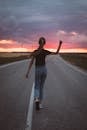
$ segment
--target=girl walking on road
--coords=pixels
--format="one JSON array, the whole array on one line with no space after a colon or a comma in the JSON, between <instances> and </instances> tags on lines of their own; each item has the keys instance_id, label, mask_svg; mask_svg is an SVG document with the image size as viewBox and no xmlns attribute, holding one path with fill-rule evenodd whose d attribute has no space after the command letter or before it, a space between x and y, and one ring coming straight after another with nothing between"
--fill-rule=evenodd
<instances>
[{"instance_id":1,"label":"girl walking on road","mask_svg":"<svg viewBox=\"0 0 87 130\"><path fill-rule=\"evenodd\" d=\"M34 50L30 56L31 60L29 65L28 70L26 74L26 78L28 78L28 75L32 66L34 62L35 59L35 80L34 93L34 97L36 106L36 110L40 110L38 109L42 108L43 93L44 84L46 79L47 73L46 65L45 60L46 56L51 54L54 55L58 54L61 47L62 41L59 41L59 45L56 52L51 52L47 50L44 49L44 45L46 44L46 41L44 37L41 37L38 42L39 44L38 50L37 48L35 51Z\"/></svg>"}]
</instances>

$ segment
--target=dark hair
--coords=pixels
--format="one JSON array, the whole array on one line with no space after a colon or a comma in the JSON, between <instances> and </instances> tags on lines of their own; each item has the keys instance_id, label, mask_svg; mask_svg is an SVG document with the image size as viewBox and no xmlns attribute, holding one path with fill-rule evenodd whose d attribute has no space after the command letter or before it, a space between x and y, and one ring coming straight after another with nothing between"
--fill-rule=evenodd
<instances>
[{"instance_id":1,"label":"dark hair","mask_svg":"<svg viewBox=\"0 0 87 130\"><path fill-rule=\"evenodd\" d=\"M46 39L43 37L42 36L39 40L39 45L43 44L41 43L46 44Z\"/></svg>"}]
</instances>

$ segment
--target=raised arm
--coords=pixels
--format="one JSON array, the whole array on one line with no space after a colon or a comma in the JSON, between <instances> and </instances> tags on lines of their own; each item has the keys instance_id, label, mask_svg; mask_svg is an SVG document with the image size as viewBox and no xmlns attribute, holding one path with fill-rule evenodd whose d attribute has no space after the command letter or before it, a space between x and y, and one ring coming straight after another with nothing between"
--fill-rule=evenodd
<instances>
[{"instance_id":1,"label":"raised arm","mask_svg":"<svg viewBox=\"0 0 87 130\"><path fill-rule=\"evenodd\" d=\"M54 55L58 54L62 44L62 41L60 39L59 44L59 45L56 52L53 52L50 54Z\"/></svg>"}]
</instances>

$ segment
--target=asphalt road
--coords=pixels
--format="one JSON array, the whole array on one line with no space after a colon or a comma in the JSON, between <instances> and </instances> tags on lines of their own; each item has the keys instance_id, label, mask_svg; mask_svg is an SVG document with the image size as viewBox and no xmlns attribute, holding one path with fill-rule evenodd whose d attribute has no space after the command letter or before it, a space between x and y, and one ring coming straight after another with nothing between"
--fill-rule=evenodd
<instances>
[{"instance_id":1,"label":"asphalt road","mask_svg":"<svg viewBox=\"0 0 87 130\"><path fill-rule=\"evenodd\" d=\"M28 67L28 62L25 61L21 62L13 63L10 65L5 67L0 67L0 130L24 130L26 123L27 114L29 101L30 99L31 90L33 81L33 75L32 77L30 73L30 76L28 80L25 77L26 72Z\"/></svg>"},{"instance_id":2,"label":"asphalt road","mask_svg":"<svg viewBox=\"0 0 87 130\"><path fill-rule=\"evenodd\" d=\"M44 102L44 110L43 108L40 112L36 112L34 107L33 117L32 130L87 130L87 74L83 73L79 70L69 65L60 58L60 57L53 56L49 58L47 64L48 72L48 76L45 84L45 88L44 95L45 93Z\"/></svg>"},{"instance_id":3,"label":"asphalt road","mask_svg":"<svg viewBox=\"0 0 87 130\"><path fill-rule=\"evenodd\" d=\"M87 73L81 71L69 65L60 58L61 57L55 56L50 56L47 60L47 64L48 74L47 79L45 83L45 87L44 94L45 95L44 100L44 109L43 109L38 112L35 111L35 107L33 110L33 115L32 130L87 130ZM30 98L31 90L34 79L34 66L33 68L30 75L28 80L26 79L25 78L25 74L28 66L27 61L23 61L23 62L16 63L6 67L1 67L0 70L0 130L24 130L26 125L26 121L28 110L28 106Z\"/></svg>"}]
</instances>

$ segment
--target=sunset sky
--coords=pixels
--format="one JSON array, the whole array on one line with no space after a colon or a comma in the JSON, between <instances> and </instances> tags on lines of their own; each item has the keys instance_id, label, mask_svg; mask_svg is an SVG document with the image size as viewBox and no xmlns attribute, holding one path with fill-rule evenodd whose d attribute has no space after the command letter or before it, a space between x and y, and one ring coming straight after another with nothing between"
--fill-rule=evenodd
<instances>
[{"instance_id":1,"label":"sunset sky","mask_svg":"<svg viewBox=\"0 0 87 130\"><path fill-rule=\"evenodd\" d=\"M38 47L38 38L42 36L46 38L47 42L45 48L51 50L51 51L55 51L58 45L59 40L63 40L63 46L62 44L61 52L87 52L87 0L1 0L0 3L0 52L10 52L17 51L15 52L22 51L20 52L32 51Z\"/></svg>"}]
</instances>

